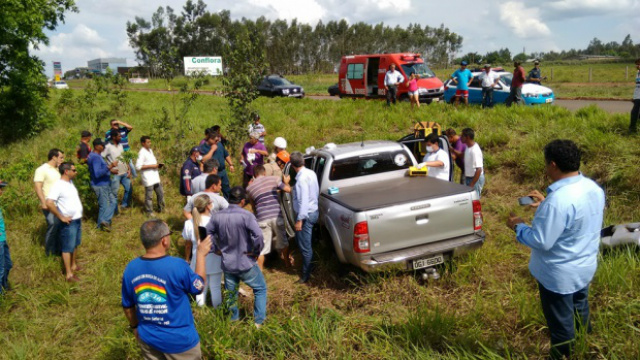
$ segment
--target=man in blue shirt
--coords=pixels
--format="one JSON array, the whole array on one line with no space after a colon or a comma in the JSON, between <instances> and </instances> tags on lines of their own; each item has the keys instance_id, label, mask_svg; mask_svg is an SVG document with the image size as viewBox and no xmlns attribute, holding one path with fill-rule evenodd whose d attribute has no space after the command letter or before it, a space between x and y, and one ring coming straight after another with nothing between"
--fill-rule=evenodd
<instances>
[{"instance_id":1,"label":"man in blue shirt","mask_svg":"<svg viewBox=\"0 0 640 360\"><path fill-rule=\"evenodd\" d=\"M111 185L110 174L118 174L118 161L115 161L108 166L101 154L104 150L105 146L101 139L97 138L93 142L94 151L88 155L87 161L90 177L90 184L98 199L99 210L98 214L97 227L104 231L110 231L111 221L117 206L117 200L112 190Z\"/></svg>"},{"instance_id":2,"label":"man in blue shirt","mask_svg":"<svg viewBox=\"0 0 640 360\"><path fill-rule=\"evenodd\" d=\"M318 220L319 213L318 209L319 187L316 174L312 170L308 169L304 166L304 156L299 152L295 152L290 155L290 161L293 168L296 172L296 181L293 191L293 208L297 215L297 220L295 224L296 237L303 259L302 272L302 276L298 283L305 283L309 280L312 269L311 263L313 254L312 243L312 231L315 224ZM283 181L286 185L284 191L290 192L291 188L289 186L290 176L283 176Z\"/></svg>"},{"instance_id":3,"label":"man in blue shirt","mask_svg":"<svg viewBox=\"0 0 640 360\"><path fill-rule=\"evenodd\" d=\"M189 295L199 295L204 288L205 267L206 257L211 247L211 238L208 237L197 243L196 267L194 272L185 260L167 255L171 242L169 226L161 220L155 219L144 222L140 230L141 239L146 254L131 261L125 269L122 280L122 304L126 318L138 341L144 359L201 359L200 339L195 327L190 305Z\"/></svg>"},{"instance_id":4,"label":"man in blue shirt","mask_svg":"<svg viewBox=\"0 0 640 360\"><path fill-rule=\"evenodd\" d=\"M260 328L266 318L267 288L263 274L256 262L264 246L264 240L262 231L254 215L243 208L247 201L247 195L244 188L238 186L231 189L228 208L221 210L212 215L210 220L206 227L208 236L216 240L213 244L213 251L222 257L222 269L224 273L227 307L231 313L231 319L235 321L239 319L239 313L237 303L237 297L240 281L244 282L253 289L255 299L254 304L254 322L256 327Z\"/></svg>"},{"instance_id":5,"label":"man in blue shirt","mask_svg":"<svg viewBox=\"0 0 640 360\"><path fill-rule=\"evenodd\" d=\"M218 175L222 181L222 193L227 200L229 197L231 187L225 164L229 164L229 170L234 173L235 169L230 154L225 148L220 133L216 131L212 131L207 136L204 143L200 147L200 152L202 155L202 161L206 161L213 158L219 161Z\"/></svg>"},{"instance_id":6,"label":"man in blue shirt","mask_svg":"<svg viewBox=\"0 0 640 360\"><path fill-rule=\"evenodd\" d=\"M5 224L2 210L0 207L0 295L4 294L4 291L8 289L8 276L10 271L12 267L12 262L8 245L6 241L6 235ZM0 195L2 195L4 187L8 185L6 182L0 181Z\"/></svg>"},{"instance_id":7,"label":"man in blue shirt","mask_svg":"<svg viewBox=\"0 0 640 360\"><path fill-rule=\"evenodd\" d=\"M201 169L198 161L202 161L202 157L200 154L200 149L197 147L192 147L189 153L189 156L183 164L180 174L180 194L187 197L187 202L194 193L192 184L192 180L201 174Z\"/></svg>"},{"instance_id":8,"label":"man in blue shirt","mask_svg":"<svg viewBox=\"0 0 640 360\"><path fill-rule=\"evenodd\" d=\"M451 76L453 83L457 85L454 100L455 105L459 105L460 97L463 97L465 105L469 105L468 104L469 91L468 90L473 78L471 71L466 68L468 64L466 61L462 61L460 65L460 69L456 70Z\"/></svg>"},{"instance_id":9,"label":"man in blue shirt","mask_svg":"<svg viewBox=\"0 0 640 360\"><path fill-rule=\"evenodd\" d=\"M517 240L531 249L529 269L538 282L542 307L551 335L551 358L570 357L575 337L574 325L590 332L588 296L589 285L596 271L605 199L603 190L593 181L583 176L579 171L581 154L576 144L569 140L553 140L544 149L546 173L553 183L547 188L547 198L535 190L528 195L538 201L532 205L538 207L531 226L524 224L523 220L512 213L506 224L515 231Z\"/></svg>"}]
</instances>

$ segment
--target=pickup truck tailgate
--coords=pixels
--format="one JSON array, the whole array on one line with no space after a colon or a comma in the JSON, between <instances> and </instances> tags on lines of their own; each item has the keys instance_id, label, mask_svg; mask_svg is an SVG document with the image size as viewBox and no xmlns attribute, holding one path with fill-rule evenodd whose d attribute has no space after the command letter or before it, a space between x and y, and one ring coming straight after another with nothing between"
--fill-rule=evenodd
<instances>
[{"instance_id":1,"label":"pickup truck tailgate","mask_svg":"<svg viewBox=\"0 0 640 360\"><path fill-rule=\"evenodd\" d=\"M405 178L341 188L338 194L326 196L355 212L362 213L368 224L371 255L407 248L474 233L473 222L472 188L431 178Z\"/></svg>"}]
</instances>

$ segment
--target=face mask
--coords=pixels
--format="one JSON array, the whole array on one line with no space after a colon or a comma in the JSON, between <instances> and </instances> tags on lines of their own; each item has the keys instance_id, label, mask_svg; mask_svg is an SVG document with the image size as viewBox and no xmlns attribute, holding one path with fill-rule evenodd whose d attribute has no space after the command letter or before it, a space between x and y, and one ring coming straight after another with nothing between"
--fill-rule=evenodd
<instances>
[{"instance_id":1,"label":"face mask","mask_svg":"<svg viewBox=\"0 0 640 360\"><path fill-rule=\"evenodd\" d=\"M202 161L203 157L204 156L200 155L198 156L197 156L196 160L198 161Z\"/></svg>"},{"instance_id":2,"label":"face mask","mask_svg":"<svg viewBox=\"0 0 640 360\"><path fill-rule=\"evenodd\" d=\"M427 146L426 149L427 152L431 153L435 151L435 150L433 146Z\"/></svg>"}]
</instances>

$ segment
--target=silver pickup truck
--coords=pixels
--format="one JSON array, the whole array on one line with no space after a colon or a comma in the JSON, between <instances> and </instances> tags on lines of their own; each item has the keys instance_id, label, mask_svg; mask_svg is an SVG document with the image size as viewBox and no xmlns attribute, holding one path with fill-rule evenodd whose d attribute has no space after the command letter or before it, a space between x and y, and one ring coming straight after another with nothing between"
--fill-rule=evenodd
<instances>
[{"instance_id":1,"label":"silver pickup truck","mask_svg":"<svg viewBox=\"0 0 640 360\"><path fill-rule=\"evenodd\" d=\"M329 144L306 155L306 167L317 173L320 190L318 223L325 238L332 243L340 262L352 264L368 272L390 267L411 270L430 268L465 251L479 247L484 243L485 235L482 229L481 205L476 192L471 188L448 181L427 177L408 177L409 167L417 165L416 156L421 156L419 143L424 140L410 137L397 142L389 141L368 141L338 145ZM283 194L283 205L288 231L291 235L295 217L289 194ZM291 175L291 184L294 185L295 174L289 163L283 172ZM440 137L441 147L448 152L449 145L445 137ZM450 180L454 176L451 169Z\"/></svg>"}]
</instances>

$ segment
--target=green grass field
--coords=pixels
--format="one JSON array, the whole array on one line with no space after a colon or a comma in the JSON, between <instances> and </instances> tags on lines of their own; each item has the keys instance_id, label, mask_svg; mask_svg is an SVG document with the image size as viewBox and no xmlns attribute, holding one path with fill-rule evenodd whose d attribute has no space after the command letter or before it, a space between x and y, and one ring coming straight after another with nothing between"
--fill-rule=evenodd
<instances>
[{"instance_id":1,"label":"green grass field","mask_svg":"<svg viewBox=\"0 0 640 360\"><path fill-rule=\"evenodd\" d=\"M626 136L627 115L610 115L593 106L572 113L560 107L498 107L484 112L475 107L460 110L444 104L425 106L413 113L407 103L388 109L379 101L342 102L286 99L259 99L256 103L271 142L275 136L286 136L290 150L367 139L397 139L409 132L416 120L433 121L458 129L469 126L477 130L477 141L484 150L487 181L482 201L487 239L483 249L441 266L442 280L425 283L412 273L365 274L336 263L322 246L317 246L317 268L310 286L293 285L298 275L283 268L275 261L268 261L265 273L269 289L268 320L259 332L252 327L251 299L241 299L244 321L229 323L222 310L193 308L205 358L240 359L461 359L544 358L548 352L548 337L535 282L527 270L528 249L516 243L512 232L504 224L508 212L515 211L530 221L533 212L519 208L516 199L533 189L545 190L542 148L552 138L572 138L584 149L583 173L600 183L607 193L606 225L640 220L637 158L640 154L640 138ZM15 266L9 278L13 288L0 302L0 359L138 359L139 351L120 307L120 277L127 262L143 253L138 234L140 224L145 220L142 209L143 193L139 180L134 182L134 208L115 218L112 234L97 231L92 209L83 223L83 242L79 250L79 263L85 267L79 284L65 284L58 259L45 257L42 245L44 223L32 185L33 169L45 161L48 149L58 146L73 158L80 131L97 126L80 121L81 108L68 108L70 102L59 102L62 92L52 92L50 103L61 115L55 127L34 138L0 148L0 177L11 184L0 198L7 224L8 240ZM602 252L590 295L594 333L578 339L576 359L640 359L640 252L631 247ZM136 127L130 136L134 150L139 149L138 137L152 133L163 106L171 104L174 95L158 93L130 93L122 120ZM229 112L224 98L201 96L186 117L194 125L186 137L195 145L205 127L220 123L224 129ZM179 162L168 163L162 177L168 209L161 217L176 231L182 231L181 201L176 173ZM153 139L153 149L160 160L171 157L173 140ZM94 109L114 116L113 103L102 102ZM182 241L174 234L172 253L181 257ZM69 91L76 100L84 93ZM106 130L107 122L102 122L100 134ZM232 181L239 182L238 173Z\"/></svg>"},{"instance_id":2,"label":"green grass field","mask_svg":"<svg viewBox=\"0 0 640 360\"><path fill-rule=\"evenodd\" d=\"M592 63L577 63L573 65L551 65L542 67L542 75L548 78L544 85L552 88L558 97L570 98L583 97L613 99L630 99L633 92L636 69L632 64L616 63L612 64ZM304 87L306 95L328 95L327 88L338 82L338 74L307 74L303 75L291 75L285 76L291 81ZM130 89L159 89L166 90L168 85L162 80L153 79L147 84L130 85ZM218 78L212 77L201 89L205 91L222 91L222 83ZM447 69L433 69L438 77L444 82L456 68ZM186 80L182 77L178 77L172 81L169 87L174 90L179 88ZM87 80L69 80L69 86L80 88L86 86ZM506 71L512 71L512 64L504 66ZM589 68L592 68L592 78L589 82ZM528 72L532 66L526 65L525 68Z\"/></svg>"}]
</instances>

